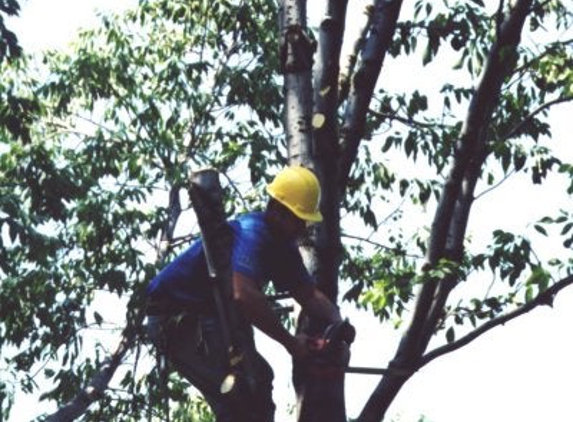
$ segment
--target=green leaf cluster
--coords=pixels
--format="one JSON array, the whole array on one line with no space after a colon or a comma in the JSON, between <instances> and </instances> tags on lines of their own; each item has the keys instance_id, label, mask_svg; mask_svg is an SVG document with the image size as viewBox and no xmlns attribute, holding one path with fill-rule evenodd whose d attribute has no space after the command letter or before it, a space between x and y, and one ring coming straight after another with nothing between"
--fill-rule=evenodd
<instances>
[{"instance_id":1,"label":"green leaf cluster","mask_svg":"<svg viewBox=\"0 0 573 422\"><path fill-rule=\"evenodd\" d=\"M142 1L138 8L121 16L104 16L101 27L83 31L70 53L48 52L37 72L24 61L3 65L3 82L0 86L0 337L2 364L10 369L0 375L2 415L8 414L14 389L36 392L46 381L51 387L41 397L61 404L72 398L101 366L103 360L118 338L110 319L111 309L94 308L94 300L108 295L119 299L131 309L141 308L141 291L155 274L162 258L186 245L192 234L187 219L189 204L183 190L190 170L212 165L230 178L234 171L246 182L225 185L236 199L228 204L231 213L257 201L245 195L252 185L264 182L267 168L286 161L277 150L284 141L280 132L280 90L276 79L277 57L275 26L277 12L275 2L262 0L253 2L153 1ZM140 420L150 413L161 413L161 397L148 401L149 379L145 361L150 359L139 335L137 344L120 371L124 375L85 416L85 420ZM190 409L206 421L211 420L204 404L182 404L178 418ZM86 351L84 339L96 337L96 348ZM118 309L120 321L128 309Z\"/></svg>"}]
</instances>

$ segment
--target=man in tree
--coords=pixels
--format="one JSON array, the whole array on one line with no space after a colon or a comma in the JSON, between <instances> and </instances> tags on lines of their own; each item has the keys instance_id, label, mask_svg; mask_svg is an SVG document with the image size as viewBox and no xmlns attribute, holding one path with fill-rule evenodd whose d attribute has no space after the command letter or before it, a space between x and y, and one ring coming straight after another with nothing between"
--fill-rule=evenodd
<instances>
[{"instance_id":1,"label":"man in tree","mask_svg":"<svg viewBox=\"0 0 573 422\"><path fill-rule=\"evenodd\" d=\"M270 198L265 211L246 214L230 222L234 238L231 262L233 299L242 318L249 324L247 328L250 342L252 338L251 324L282 345L296 361L307 359L310 353L308 339L303 335L294 336L286 330L268 302L261 289L271 280L278 291L288 291L307 313L323 321L326 325L340 322L341 318L337 307L315 287L304 265L295 241L304 231L307 224L322 221L322 216L319 210L320 188L318 180L310 170L300 166L284 168L267 188ZM225 348L221 324L214 301L202 241L197 241L168 265L153 279L148 288L148 330L152 341L180 373L201 391L217 416L218 422L247 420L234 406L231 395L222 393L219 387L228 373L228 354ZM274 404L272 398L272 369L260 354L256 353L253 344L253 376L255 380L252 399L242 397L250 411L249 422L265 422L274 420Z\"/></svg>"}]
</instances>

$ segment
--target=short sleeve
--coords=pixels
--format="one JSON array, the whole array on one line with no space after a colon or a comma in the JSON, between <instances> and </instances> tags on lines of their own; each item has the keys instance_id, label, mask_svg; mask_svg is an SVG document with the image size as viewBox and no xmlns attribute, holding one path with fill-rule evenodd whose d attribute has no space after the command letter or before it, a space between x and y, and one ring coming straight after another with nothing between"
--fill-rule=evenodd
<instances>
[{"instance_id":1,"label":"short sleeve","mask_svg":"<svg viewBox=\"0 0 573 422\"><path fill-rule=\"evenodd\" d=\"M242 274L254 280L258 283L263 283L267 277L265 277L265 268L263 258L264 245L265 243L263 233L255 230L245 230L238 224L233 224L232 226L235 232L235 238L233 246L232 263L233 270Z\"/></svg>"}]
</instances>

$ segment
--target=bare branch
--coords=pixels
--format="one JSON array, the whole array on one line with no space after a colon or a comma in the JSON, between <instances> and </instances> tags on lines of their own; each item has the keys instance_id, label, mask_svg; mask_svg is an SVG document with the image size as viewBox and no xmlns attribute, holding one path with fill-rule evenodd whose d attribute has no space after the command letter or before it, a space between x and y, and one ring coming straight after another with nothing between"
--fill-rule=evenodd
<instances>
[{"instance_id":1,"label":"bare branch","mask_svg":"<svg viewBox=\"0 0 573 422\"><path fill-rule=\"evenodd\" d=\"M367 243L376 247L390 252L395 251L395 248L388 246L372 240L371 239L353 235L347 233L343 233L340 235L346 238L357 240L361 242ZM423 256L419 255L409 254L405 253L399 255L402 256L407 257L415 259L423 259Z\"/></svg>"},{"instance_id":2,"label":"bare branch","mask_svg":"<svg viewBox=\"0 0 573 422\"><path fill-rule=\"evenodd\" d=\"M431 129L440 128L447 128L447 125L421 122L413 119L409 117L402 117L395 113L382 113L372 109L368 112L374 115L374 116L384 120L394 120L399 122L407 126L412 127L427 128Z\"/></svg>"},{"instance_id":3,"label":"bare branch","mask_svg":"<svg viewBox=\"0 0 573 422\"><path fill-rule=\"evenodd\" d=\"M500 181L486 189L482 192L476 195L474 199L474 201L475 201L490 192L494 190L499 186L501 185L507 180L511 177L511 175L515 173L515 170L511 170L510 172L503 177Z\"/></svg>"},{"instance_id":4,"label":"bare branch","mask_svg":"<svg viewBox=\"0 0 573 422\"><path fill-rule=\"evenodd\" d=\"M565 97L560 97L542 104L534 110L520 122L509 131L509 133L504 136L503 139L506 140L511 138L517 134L521 128L538 114L544 111L557 104L573 101L573 96L563 96Z\"/></svg>"},{"instance_id":5,"label":"bare branch","mask_svg":"<svg viewBox=\"0 0 573 422\"><path fill-rule=\"evenodd\" d=\"M492 319L485 323L475 330L463 337L451 343L437 348L423 356L420 361L418 369L422 367L438 357L459 349L494 328L504 324L532 310L541 305L547 305L552 306L554 298L559 292L570 285L573 285L573 274L555 283L543 292L537 295L534 299L511 312L501 316Z\"/></svg>"}]
</instances>

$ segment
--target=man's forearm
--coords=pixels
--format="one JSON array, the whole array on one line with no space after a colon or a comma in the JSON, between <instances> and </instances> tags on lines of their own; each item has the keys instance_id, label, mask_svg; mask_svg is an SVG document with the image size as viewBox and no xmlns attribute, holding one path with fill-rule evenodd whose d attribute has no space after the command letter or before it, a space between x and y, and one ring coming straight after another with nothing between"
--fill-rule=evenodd
<instances>
[{"instance_id":1,"label":"man's forearm","mask_svg":"<svg viewBox=\"0 0 573 422\"><path fill-rule=\"evenodd\" d=\"M329 300L327 296L319 290L312 286L306 286L293 293L294 293L295 299L300 303L304 310L312 316L319 319L323 320L328 323L332 323L340 321L342 319L337 306Z\"/></svg>"},{"instance_id":2,"label":"man's forearm","mask_svg":"<svg viewBox=\"0 0 573 422\"><path fill-rule=\"evenodd\" d=\"M241 311L248 321L265 334L281 344L290 352L295 345L295 339L282 324L280 320L269 305L266 298L262 292L252 285L252 281L239 278L238 284L235 287L235 299Z\"/></svg>"}]
</instances>

